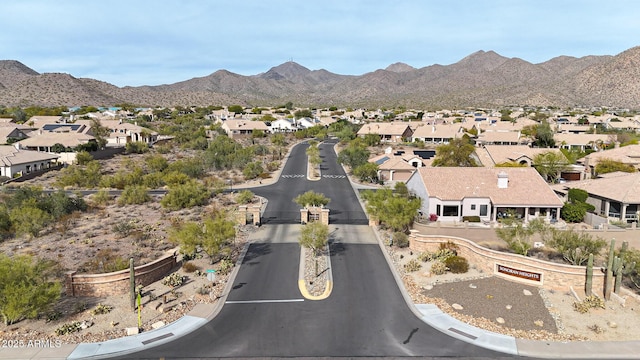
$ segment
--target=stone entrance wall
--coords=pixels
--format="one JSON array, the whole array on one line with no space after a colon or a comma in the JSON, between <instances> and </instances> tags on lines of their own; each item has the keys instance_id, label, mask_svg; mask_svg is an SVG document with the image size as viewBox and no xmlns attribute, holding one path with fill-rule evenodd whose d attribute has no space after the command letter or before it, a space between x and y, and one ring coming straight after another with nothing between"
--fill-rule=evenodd
<instances>
[{"instance_id":1,"label":"stone entrance wall","mask_svg":"<svg viewBox=\"0 0 640 360\"><path fill-rule=\"evenodd\" d=\"M410 249L416 252L428 251L433 252L439 249L441 243L452 242L458 246L458 255L467 258L470 264L475 266L484 273L491 274L510 280L560 291L565 291L572 287L576 289L584 289L586 277L586 267L554 263L524 256L492 250L480 246L472 241L460 238L444 236L434 236L411 234L409 238L410 242ZM604 293L604 283L605 275L600 268L594 266L593 277L593 293L602 297ZM535 280L535 274L540 274L539 279Z\"/></svg>"}]
</instances>

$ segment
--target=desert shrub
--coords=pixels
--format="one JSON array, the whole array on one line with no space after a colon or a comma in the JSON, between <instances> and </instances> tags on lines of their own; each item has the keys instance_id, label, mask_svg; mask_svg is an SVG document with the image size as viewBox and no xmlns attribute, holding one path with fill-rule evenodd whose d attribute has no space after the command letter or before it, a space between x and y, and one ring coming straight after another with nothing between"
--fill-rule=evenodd
<instances>
[{"instance_id":1,"label":"desert shrub","mask_svg":"<svg viewBox=\"0 0 640 360\"><path fill-rule=\"evenodd\" d=\"M395 232L393 235L393 244L400 248L405 248L409 246L409 240L407 235L401 232Z\"/></svg>"},{"instance_id":2,"label":"desert shrub","mask_svg":"<svg viewBox=\"0 0 640 360\"><path fill-rule=\"evenodd\" d=\"M229 259L224 259L219 262L219 265L218 272L223 275L227 274L233 269L234 265L233 261Z\"/></svg>"},{"instance_id":3,"label":"desert shrub","mask_svg":"<svg viewBox=\"0 0 640 360\"><path fill-rule=\"evenodd\" d=\"M107 190L103 189L102 189L94 193L91 197L91 201L94 206L104 206L108 204L111 201L112 197Z\"/></svg>"},{"instance_id":4,"label":"desert shrub","mask_svg":"<svg viewBox=\"0 0 640 360\"><path fill-rule=\"evenodd\" d=\"M138 141L139 142L129 142L125 145L125 149L126 153L130 154L134 153L137 154L141 154L145 153L149 151L149 147L147 143Z\"/></svg>"},{"instance_id":5,"label":"desert shrub","mask_svg":"<svg viewBox=\"0 0 640 360\"><path fill-rule=\"evenodd\" d=\"M134 222L130 220L122 220L113 225L115 226L113 226L112 230L120 237L118 238L123 238L129 236L136 226L135 227L135 222Z\"/></svg>"},{"instance_id":6,"label":"desert shrub","mask_svg":"<svg viewBox=\"0 0 640 360\"><path fill-rule=\"evenodd\" d=\"M184 184L173 186L160 202L163 207L172 210L178 210L186 208L190 208L196 206L205 205L209 200L211 193L205 186L193 180Z\"/></svg>"},{"instance_id":7,"label":"desert shrub","mask_svg":"<svg viewBox=\"0 0 640 360\"><path fill-rule=\"evenodd\" d=\"M267 170L271 172L275 171L279 168L280 164L281 163L277 161L273 161L268 163L267 164Z\"/></svg>"},{"instance_id":8,"label":"desert shrub","mask_svg":"<svg viewBox=\"0 0 640 360\"><path fill-rule=\"evenodd\" d=\"M235 199L238 204L246 204L250 203L253 199L254 195L254 193L249 190L242 190L236 194Z\"/></svg>"},{"instance_id":9,"label":"desert shrub","mask_svg":"<svg viewBox=\"0 0 640 360\"><path fill-rule=\"evenodd\" d=\"M172 287L172 288L180 286L184 283L185 277L180 274L176 272L175 272L170 275L166 276L162 281L162 284L166 286Z\"/></svg>"},{"instance_id":10,"label":"desert shrub","mask_svg":"<svg viewBox=\"0 0 640 360\"><path fill-rule=\"evenodd\" d=\"M568 222L573 223L577 223L582 222L587 211L585 207L580 204L571 203L567 202L562 206L560 214L561 214L561 218Z\"/></svg>"},{"instance_id":11,"label":"desert shrub","mask_svg":"<svg viewBox=\"0 0 640 360\"><path fill-rule=\"evenodd\" d=\"M261 162L257 161L253 161L255 162L248 163L244 168L243 173L244 177L248 180L257 178L260 174L264 172Z\"/></svg>"},{"instance_id":12,"label":"desert shrub","mask_svg":"<svg viewBox=\"0 0 640 360\"><path fill-rule=\"evenodd\" d=\"M432 260L440 261L443 262L447 260L449 258L453 256L456 256L456 254L453 250L446 248L442 248L433 253Z\"/></svg>"},{"instance_id":13,"label":"desert shrub","mask_svg":"<svg viewBox=\"0 0 640 360\"><path fill-rule=\"evenodd\" d=\"M101 249L89 260L79 266L78 271L82 273L104 273L113 272L126 269L129 267L129 259L120 256L111 249Z\"/></svg>"},{"instance_id":14,"label":"desert shrub","mask_svg":"<svg viewBox=\"0 0 640 360\"><path fill-rule=\"evenodd\" d=\"M154 173L145 174L142 178L142 184L146 187L151 189L155 189L163 187L166 183L164 178L165 174L158 172L152 172Z\"/></svg>"},{"instance_id":15,"label":"desert shrub","mask_svg":"<svg viewBox=\"0 0 640 360\"><path fill-rule=\"evenodd\" d=\"M179 185L187 183L192 179L187 175L179 171L168 171L163 173L163 182L170 186Z\"/></svg>"},{"instance_id":16,"label":"desert shrub","mask_svg":"<svg viewBox=\"0 0 640 360\"><path fill-rule=\"evenodd\" d=\"M426 252L422 252L417 256L418 260L422 261L423 262L427 262L433 260L434 256L434 254L428 251L424 251Z\"/></svg>"},{"instance_id":17,"label":"desert shrub","mask_svg":"<svg viewBox=\"0 0 640 360\"><path fill-rule=\"evenodd\" d=\"M410 272L414 272L419 270L422 266L417 259L412 259L404 265L404 267L405 271Z\"/></svg>"},{"instance_id":18,"label":"desert shrub","mask_svg":"<svg viewBox=\"0 0 640 360\"><path fill-rule=\"evenodd\" d=\"M191 262L185 262L182 267L185 272L190 273L194 272L200 268Z\"/></svg>"},{"instance_id":19,"label":"desert shrub","mask_svg":"<svg viewBox=\"0 0 640 360\"><path fill-rule=\"evenodd\" d=\"M443 261L437 261L433 263L431 267L430 272L435 275L441 275L445 274L448 269Z\"/></svg>"},{"instance_id":20,"label":"desert shrub","mask_svg":"<svg viewBox=\"0 0 640 360\"><path fill-rule=\"evenodd\" d=\"M82 323L78 321L75 322L66 324L64 324L55 330L55 334L59 336L61 335L65 335L76 332L82 330Z\"/></svg>"},{"instance_id":21,"label":"desert shrub","mask_svg":"<svg viewBox=\"0 0 640 360\"><path fill-rule=\"evenodd\" d=\"M5 325L10 325L25 318L35 318L39 315L48 312L60 296L61 286L59 282L53 280L56 270L56 263L42 259L36 259L23 255L15 255L10 257L0 252L0 314Z\"/></svg>"},{"instance_id":22,"label":"desert shrub","mask_svg":"<svg viewBox=\"0 0 640 360\"><path fill-rule=\"evenodd\" d=\"M76 154L76 158L75 160L77 165L85 165L91 161L95 159L93 157L89 152L85 151L80 151Z\"/></svg>"},{"instance_id":23,"label":"desert shrub","mask_svg":"<svg viewBox=\"0 0 640 360\"><path fill-rule=\"evenodd\" d=\"M126 186L122 192L118 200L119 205L134 205L142 204L151 200L151 198L147 191L146 187L139 185L135 185L131 186Z\"/></svg>"},{"instance_id":24,"label":"desert shrub","mask_svg":"<svg viewBox=\"0 0 640 360\"><path fill-rule=\"evenodd\" d=\"M574 310L580 313L587 313L592 308L600 308L604 309L605 305L604 300L594 295L590 295L592 296L585 297L582 301L573 303Z\"/></svg>"},{"instance_id":25,"label":"desert shrub","mask_svg":"<svg viewBox=\"0 0 640 360\"><path fill-rule=\"evenodd\" d=\"M113 308L112 306L103 304L99 304L90 312L94 315L100 315L110 313Z\"/></svg>"},{"instance_id":26,"label":"desert shrub","mask_svg":"<svg viewBox=\"0 0 640 360\"><path fill-rule=\"evenodd\" d=\"M467 221L471 223L479 223L481 220L479 216L463 216L463 221Z\"/></svg>"},{"instance_id":27,"label":"desert shrub","mask_svg":"<svg viewBox=\"0 0 640 360\"><path fill-rule=\"evenodd\" d=\"M459 246L451 241L447 241L446 243L440 243L439 245L439 249L442 250L452 250L450 251L457 255L458 249L459 251Z\"/></svg>"},{"instance_id":28,"label":"desert shrub","mask_svg":"<svg viewBox=\"0 0 640 360\"><path fill-rule=\"evenodd\" d=\"M165 170L169 165L168 161L161 155L149 155L145 158L145 162L150 171L155 172L161 172Z\"/></svg>"},{"instance_id":29,"label":"desert shrub","mask_svg":"<svg viewBox=\"0 0 640 360\"><path fill-rule=\"evenodd\" d=\"M467 259L463 257L459 256L453 256L446 259L445 262L446 267L453 273L459 274L468 272L469 266Z\"/></svg>"}]
</instances>

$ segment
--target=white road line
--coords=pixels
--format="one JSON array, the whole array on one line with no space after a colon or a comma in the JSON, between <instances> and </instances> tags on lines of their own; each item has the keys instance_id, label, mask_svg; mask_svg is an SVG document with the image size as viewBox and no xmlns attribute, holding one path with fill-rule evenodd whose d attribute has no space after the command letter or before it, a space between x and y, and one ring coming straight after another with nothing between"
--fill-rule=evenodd
<instances>
[{"instance_id":1,"label":"white road line","mask_svg":"<svg viewBox=\"0 0 640 360\"><path fill-rule=\"evenodd\" d=\"M225 304L242 304L263 303L280 303L297 302L301 302L305 300L303 299L278 299L274 300L248 300L240 301L242 300L236 301L226 301Z\"/></svg>"}]
</instances>

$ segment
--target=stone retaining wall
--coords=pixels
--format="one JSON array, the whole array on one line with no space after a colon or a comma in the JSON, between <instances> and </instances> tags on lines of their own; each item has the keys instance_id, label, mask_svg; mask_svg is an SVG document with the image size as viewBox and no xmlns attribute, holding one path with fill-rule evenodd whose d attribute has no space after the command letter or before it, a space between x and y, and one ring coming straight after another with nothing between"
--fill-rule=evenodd
<instances>
[{"instance_id":1,"label":"stone retaining wall","mask_svg":"<svg viewBox=\"0 0 640 360\"><path fill-rule=\"evenodd\" d=\"M74 271L68 272L65 278L65 289L67 295L76 297L87 296L93 296L98 297L125 294L129 291L129 269L103 274L78 274ZM173 253L164 256L150 263L143 265L134 268L135 278L136 285L146 286L161 279L177 266L177 253Z\"/></svg>"},{"instance_id":2,"label":"stone retaining wall","mask_svg":"<svg viewBox=\"0 0 640 360\"><path fill-rule=\"evenodd\" d=\"M520 255L502 252L484 248L469 240L454 237L444 236L411 234L409 238L410 242L410 249L416 252L429 251L433 252L439 249L441 243L452 242L458 246L458 255L467 258L470 265L475 266L485 274L493 274L509 280L560 291L566 291L571 287L577 290L585 288L586 267L554 263ZM602 298L604 291L604 274L599 267L594 267L592 292ZM511 270L520 270L523 275L531 275L528 279ZM536 274L540 275L539 279L534 280ZM503 272L497 271L500 265ZM506 274L511 271L511 275Z\"/></svg>"}]
</instances>

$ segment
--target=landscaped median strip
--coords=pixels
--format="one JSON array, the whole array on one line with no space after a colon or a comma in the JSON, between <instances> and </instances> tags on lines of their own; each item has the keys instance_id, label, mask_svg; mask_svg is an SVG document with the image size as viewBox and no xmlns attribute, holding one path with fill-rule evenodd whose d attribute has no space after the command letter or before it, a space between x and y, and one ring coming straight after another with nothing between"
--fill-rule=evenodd
<instances>
[{"instance_id":1,"label":"landscaped median strip","mask_svg":"<svg viewBox=\"0 0 640 360\"><path fill-rule=\"evenodd\" d=\"M298 283L299 289L302 295L305 299L312 300L323 300L329 297L332 291L333 285L330 257L330 253L327 249L326 259L327 269L327 278L324 291L321 295L312 295L308 290L306 286L305 275L305 255L304 253L305 249L301 246L301 251L299 269L299 278Z\"/></svg>"}]
</instances>

